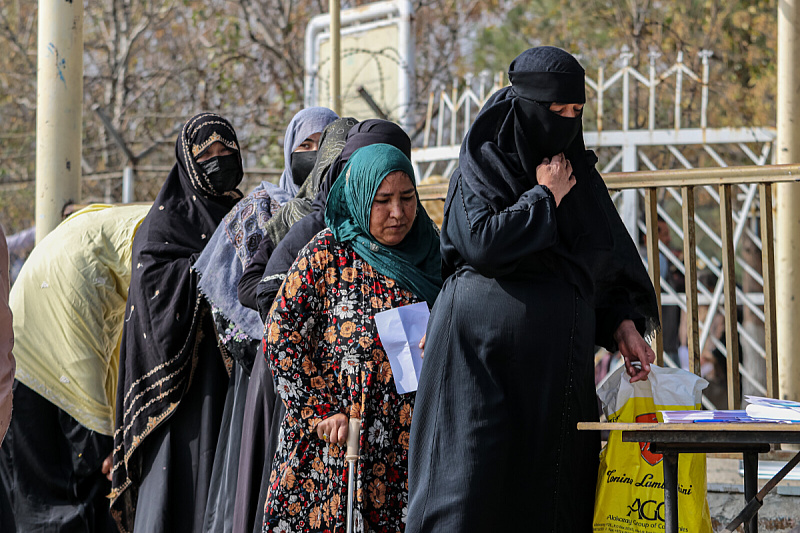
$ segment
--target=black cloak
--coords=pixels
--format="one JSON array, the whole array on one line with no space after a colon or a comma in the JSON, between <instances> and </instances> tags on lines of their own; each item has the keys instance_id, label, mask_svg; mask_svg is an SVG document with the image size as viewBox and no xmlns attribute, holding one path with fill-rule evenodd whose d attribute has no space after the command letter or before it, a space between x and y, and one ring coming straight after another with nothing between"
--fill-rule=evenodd
<instances>
[{"instance_id":1,"label":"black cloak","mask_svg":"<svg viewBox=\"0 0 800 533\"><path fill-rule=\"evenodd\" d=\"M444 285L431 314L410 439L408 533L503 531L591 532L595 484L598 466L599 438L594 432L577 432L576 422L598 420L598 410L594 387L593 357L595 344L615 350L613 334L623 320L632 319L641 332L659 327L655 294L637 250L614 207L604 183L594 167L596 156L584 148L580 116L571 119L549 111L549 103L585 103L584 70L569 53L551 46L527 50L513 61L508 75L512 85L492 94L466 135L447 195L441 239ZM551 192L536 182L536 167L546 158L563 152L572 164L576 184L557 206Z\"/></svg>"},{"instance_id":2,"label":"black cloak","mask_svg":"<svg viewBox=\"0 0 800 533\"><path fill-rule=\"evenodd\" d=\"M243 195L237 189L220 191L195 160L215 142L221 142L238 155L240 170L242 165L239 145L234 129L226 119L211 113L201 113L185 123L176 143L176 162L134 239L132 253L132 274L121 344L113 459L111 505L113 514L123 531L132 530L142 460L137 451L143 441L175 411L189 387L198 364L197 351L202 338L200 324L203 320L197 288L197 275L189 269L226 214Z\"/></svg>"}]
</instances>

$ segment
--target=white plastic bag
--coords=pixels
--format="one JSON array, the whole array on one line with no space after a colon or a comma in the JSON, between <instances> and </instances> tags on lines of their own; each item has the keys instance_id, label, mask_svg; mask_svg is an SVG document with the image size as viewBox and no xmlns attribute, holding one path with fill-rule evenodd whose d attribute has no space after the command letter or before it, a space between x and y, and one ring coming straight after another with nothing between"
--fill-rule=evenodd
<instances>
[{"instance_id":1,"label":"white plastic bag","mask_svg":"<svg viewBox=\"0 0 800 533\"><path fill-rule=\"evenodd\" d=\"M649 443L622 442L620 431L612 431L607 445L601 452L597 484L593 532L622 533L664 530L664 499L662 455L651 452ZM658 423L657 412L663 410L691 410L700 408L702 390L709 385L707 381L687 371L652 365L648 380L632 383L623 366L608 376L597 390L608 422L647 423ZM681 454L678 471L679 531L695 533L712 533L711 522L706 496L706 465L705 454Z\"/></svg>"}]
</instances>

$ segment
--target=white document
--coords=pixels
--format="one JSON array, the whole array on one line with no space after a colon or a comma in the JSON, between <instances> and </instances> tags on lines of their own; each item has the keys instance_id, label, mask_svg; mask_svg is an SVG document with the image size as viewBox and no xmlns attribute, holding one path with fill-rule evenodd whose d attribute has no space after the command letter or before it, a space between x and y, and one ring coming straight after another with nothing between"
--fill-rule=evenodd
<instances>
[{"instance_id":1,"label":"white document","mask_svg":"<svg viewBox=\"0 0 800 533\"><path fill-rule=\"evenodd\" d=\"M403 394L416 391L423 361L421 355L422 351L419 347L419 343L425 334L430 313L426 302L421 302L414 304L392 309L378 313L374 317L380 338L390 363L397 392Z\"/></svg>"}]
</instances>

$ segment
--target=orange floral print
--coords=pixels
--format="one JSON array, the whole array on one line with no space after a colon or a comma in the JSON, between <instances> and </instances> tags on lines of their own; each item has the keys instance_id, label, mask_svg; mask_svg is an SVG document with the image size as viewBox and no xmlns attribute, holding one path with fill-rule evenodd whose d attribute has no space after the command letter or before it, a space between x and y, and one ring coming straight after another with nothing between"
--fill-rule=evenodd
<instances>
[{"instance_id":1,"label":"orange floral print","mask_svg":"<svg viewBox=\"0 0 800 533\"><path fill-rule=\"evenodd\" d=\"M339 510L341 499L338 494L334 494L327 503L326 508L326 516L334 518L339 515Z\"/></svg>"},{"instance_id":2,"label":"orange floral print","mask_svg":"<svg viewBox=\"0 0 800 533\"><path fill-rule=\"evenodd\" d=\"M405 431L401 433L399 437L398 442L402 447L404 450L408 450L409 445L409 441L410 435L408 431Z\"/></svg>"},{"instance_id":3,"label":"orange floral print","mask_svg":"<svg viewBox=\"0 0 800 533\"><path fill-rule=\"evenodd\" d=\"M342 337L349 338L355 332L356 328L355 324L351 321L347 321L342 324L339 333Z\"/></svg>"},{"instance_id":4,"label":"orange floral print","mask_svg":"<svg viewBox=\"0 0 800 533\"><path fill-rule=\"evenodd\" d=\"M325 330L324 337L324 341L329 344L334 342L337 337L337 332L335 326L330 326Z\"/></svg>"},{"instance_id":5,"label":"orange floral print","mask_svg":"<svg viewBox=\"0 0 800 533\"><path fill-rule=\"evenodd\" d=\"M371 337L363 336L358 341L360 346L365 349L370 347L373 343L373 341Z\"/></svg>"},{"instance_id":6,"label":"orange floral print","mask_svg":"<svg viewBox=\"0 0 800 533\"><path fill-rule=\"evenodd\" d=\"M381 346L373 316L379 311L420 301L370 266L346 244L336 242L329 231L320 234L300 252L281 289L265 330L265 354L275 379L280 380L287 411L283 421L265 508L264 531L283 529L296 533L338 531L343 522L343 500L346 496L346 472L345 451L342 446L326 443L317 437L315 429L324 418L339 411L363 421L358 435L363 454L357 471L358 483L356 509L363 522L364 531L400 532L404 530L403 512L408 508L407 488L408 434L413 412L414 395L397 395L387 357Z\"/></svg>"},{"instance_id":7,"label":"orange floral print","mask_svg":"<svg viewBox=\"0 0 800 533\"><path fill-rule=\"evenodd\" d=\"M280 334L280 329L277 323L271 321L268 328L268 332L267 339L269 343L277 342Z\"/></svg>"},{"instance_id":8,"label":"orange floral print","mask_svg":"<svg viewBox=\"0 0 800 533\"><path fill-rule=\"evenodd\" d=\"M281 485L288 489L290 489L294 487L296 480L294 472L291 470L287 470L284 475L281 481Z\"/></svg>"},{"instance_id":9,"label":"orange floral print","mask_svg":"<svg viewBox=\"0 0 800 533\"><path fill-rule=\"evenodd\" d=\"M335 269L333 268L327 268L325 272L325 281L327 285L332 285L336 283L337 281L337 274Z\"/></svg>"},{"instance_id":10,"label":"orange floral print","mask_svg":"<svg viewBox=\"0 0 800 533\"><path fill-rule=\"evenodd\" d=\"M401 407L400 412L400 423L407 426L411 424L413 409L411 405L407 404Z\"/></svg>"},{"instance_id":11,"label":"orange floral print","mask_svg":"<svg viewBox=\"0 0 800 533\"><path fill-rule=\"evenodd\" d=\"M354 281L356 276L356 269L352 267L347 267L342 270L341 276L343 281L350 283Z\"/></svg>"},{"instance_id":12,"label":"orange floral print","mask_svg":"<svg viewBox=\"0 0 800 533\"><path fill-rule=\"evenodd\" d=\"M370 501L374 507L378 508L382 507L385 502L386 493L386 487L384 483L379 479L375 479L368 485L368 490Z\"/></svg>"},{"instance_id":13,"label":"orange floral print","mask_svg":"<svg viewBox=\"0 0 800 533\"><path fill-rule=\"evenodd\" d=\"M314 528L319 528L320 524L321 526L322 513L321 509L317 506L314 506L309 514L309 525Z\"/></svg>"},{"instance_id":14,"label":"orange floral print","mask_svg":"<svg viewBox=\"0 0 800 533\"><path fill-rule=\"evenodd\" d=\"M296 294L302 283L301 277L298 272L294 272L288 275L284 283L285 290L284 293L287 298L293 298Z\"/></svg>"},{"instance_id":15,"label":"orange floral print","mask_svg":"<svg viewBox=\"0 0 800 533\"><path fill-rule=\"evenodd\" d=\"M383 361L385 362L381 363L379 376L382 383L387 384L391 381L393 376L390 363L387 361Z\"/></svg>"},{"instance_id":16,"label":"orange floral print","mask_svg":"<svg viewBox=\"0 0 800 533\"><path fill-rule=\"evenodd\" d=\"M295 502L291 504L290 503L288 510L290 515L294 516L298 514L301 510L302 508L300 503L299 502Z\"/></svg>"}]
</instances>

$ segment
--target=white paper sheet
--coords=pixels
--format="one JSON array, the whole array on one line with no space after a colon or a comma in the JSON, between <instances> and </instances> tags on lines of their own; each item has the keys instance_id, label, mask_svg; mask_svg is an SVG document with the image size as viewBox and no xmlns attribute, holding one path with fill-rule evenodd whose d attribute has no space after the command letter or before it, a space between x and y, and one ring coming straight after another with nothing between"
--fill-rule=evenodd
<instances>
[{"instance_id":1,"label":"white paper sheet","mask_svg":"<svg viewBox=\"0 0 800 533\"><path fill-rule=\"evenodd\" d=\"M417 390L419 377L423 362L419 343L425 333L430 312L425 301L415 304L396 308L378 313L374 316L381 341L389 359L396 387L398 393L403 394Z\"/></svg>"}]
</instances>

